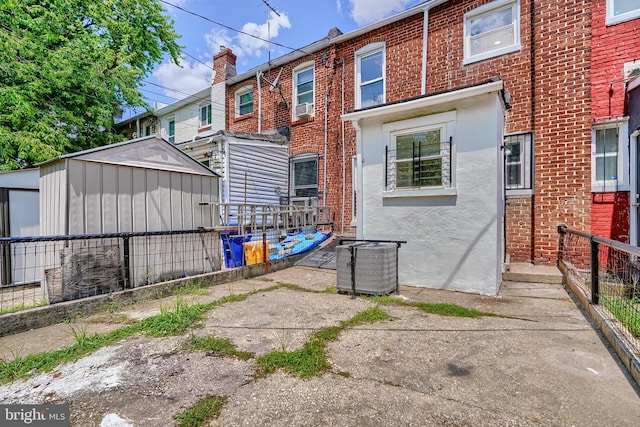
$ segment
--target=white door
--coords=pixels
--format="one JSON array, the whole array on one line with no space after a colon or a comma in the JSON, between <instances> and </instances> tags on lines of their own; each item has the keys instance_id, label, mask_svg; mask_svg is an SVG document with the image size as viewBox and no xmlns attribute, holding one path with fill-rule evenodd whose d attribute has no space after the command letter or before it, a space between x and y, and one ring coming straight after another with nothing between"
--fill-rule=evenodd
<instances>
[{"instance_id":1,"label":"white door","mask_svg":"<svg viewBox=\"0 0 640 427\"><path fill-rule=\"evenodd\" d=\"M38 191L19 190L9 190L9 207L10 237L26 237L39 236L39 195ZM38 248L43 248L42 244L34 242L11 243L11 265L12 275L11 280L12 284L33 283L40 281L42 274L41 269L36 269L38 257L41 257Z\"/></svg>"}]
</instances>

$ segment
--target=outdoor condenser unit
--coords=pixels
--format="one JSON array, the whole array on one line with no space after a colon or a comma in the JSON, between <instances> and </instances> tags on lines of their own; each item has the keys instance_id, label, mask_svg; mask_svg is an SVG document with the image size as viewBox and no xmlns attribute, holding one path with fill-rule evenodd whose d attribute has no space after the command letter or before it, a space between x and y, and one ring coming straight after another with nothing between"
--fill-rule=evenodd
<instances>
[{"instance_id":1,"label":"outdoor condenser unit","mask_svg":"<svg viewBox=\"0 0 640 427\"><path fill-rule=\"evenodd\" d=\"M350 293L353 291L352 272L355 283L355 293L375 295L386 295L396 290L397 282L397 255L398 245L394 243L367 242L336 246L337 278L337 291ZM352 269L352 255L354 261Z\"/></svg>"}]
</instances>

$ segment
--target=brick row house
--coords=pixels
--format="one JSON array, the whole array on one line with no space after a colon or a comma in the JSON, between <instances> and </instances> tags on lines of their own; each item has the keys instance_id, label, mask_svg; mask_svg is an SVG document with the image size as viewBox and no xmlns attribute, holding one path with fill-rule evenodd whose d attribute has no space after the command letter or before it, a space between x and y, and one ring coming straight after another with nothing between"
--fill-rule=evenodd
<instances>
[{"instance_id":1,"label":"brick row house","mask_svg":"<svg viewBox=\"0 0 640 427\"><path fill-rule=\"evenodd\" d=\"M499 89L504 115L489 123L474 123L476 135L480 139L503 123L496 147L501 162L487 166L498 170L499 184L488 175L486 186L499 188L502 207L495 210L503 231L496 234L503 242L494 248L514 261L554 264L557 260L558 224L637 244L637 218L629 192L637 187L629 175L637 161L637 151L630 142L628 101L630 82L637 73L637 61L640 56L640 3L630 0L431 0L391 17L346 34L334 28L323 39L238 75L235 70L235 54L224 48L215 56L211 103L218 128L233 132L279 133L289 140L289 198L329 207L337 233L373 239L386 234L367 225L361 218L372 205L384 209L400 204L455 205L463 200L461 189L411 198L396 194L391 197L385 185L379 202L363 192L363 178L372 159L363 156L369 143L359 123L378 120L383 138L394 137L394 144L382 144L397 150L395 161L381 161L384 174L393 162L398 187L415 190L462 186L462 180L445 179L445 163L451 167L450 174L462 178L474 166L463 163L464 142L451 140L449 159L418 148L418 161L408 162L400 155L401 138L385 128L387 121L410 122L410 118L465 108L453 101L465 97L480 98ZM475 231L468 220L452 216L446 229L453 237L442 234L440 225L423 227L419 213L412 211L415 217L406 217L407 223L421 224L415 234L433 234L443 241L459 239L456 229ZM474 201L476 210L496 203L492 196ZM438 165L438 176L429 175L431 166ZM394 105L403 105L404 113L394 112ZM459 129L470 124L454 120ZM422 131L420 138L429 138L429 131ZM440 216L425 209L424 215ZM418 127L428 129L427 120Z\"/></svg>"}]
</instances>

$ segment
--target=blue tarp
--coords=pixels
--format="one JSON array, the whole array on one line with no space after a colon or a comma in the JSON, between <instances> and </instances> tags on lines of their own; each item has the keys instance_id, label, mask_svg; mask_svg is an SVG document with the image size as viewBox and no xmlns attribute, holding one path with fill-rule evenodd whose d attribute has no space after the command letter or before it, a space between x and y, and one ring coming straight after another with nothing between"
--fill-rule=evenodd
<instances>
[{"instance_id":1,"label":"blue tarp","mask_svg":"<svg viewBox=\"0 0 640 427\"><path fill-rule=\"evenodd\" d=\"M276 245L278 251L274 254L271 254L269 258L272 261L281 259L293 255L309 251L316 247L330 236L332 233L325 233L318 231L313 234L313 238L307 239L305 234L290 234L282 241ZM286 250L290 248L290 252Z\"/></svg>"}]
</instances>

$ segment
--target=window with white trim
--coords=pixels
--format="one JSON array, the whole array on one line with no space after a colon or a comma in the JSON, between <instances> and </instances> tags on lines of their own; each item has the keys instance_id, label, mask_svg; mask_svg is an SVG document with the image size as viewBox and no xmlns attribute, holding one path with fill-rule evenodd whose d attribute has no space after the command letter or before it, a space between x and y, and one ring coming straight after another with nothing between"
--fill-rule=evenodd
<instances>
[{"instance_id":1,"label":"window with white trim","mask_svg":"<svg viewBox=\"0 0 640 427\"><path fill-rule=\"evenodd\" d=\"M504 140L505 168L506 175L505 182L507 190L532 190L532 133L519 133L521 134L506 135Z\"/></svg>"},{"instance_id":2,"label":"window with white trim","mask_svg":"<svg viewBox=\"0 0 640 427\"><path fill-rule=\"evenodd\" d=\"M386 142L384 157L384 191L389 193L396 192L422 190L429 192L433 190L447 190L455 188L453 130L455 126L455 112L450 112L389 123L383 126L384 138Z\"/></svg>"},{"instance_id":3,"label":"window with white trim","mask_svg":"<svg viewBox=\"0 0 640 427\"><path fill-rule=\"evenodd\" d=\"M358 159L356 154L352 158L352 218L351 222L354 227L357 220L357 198L358 182L357 180L359 172L358 171Z\"/></svg>"},{"instance_id":4,"label":"window with white trim","mask_svg":"<svg viewBox=\"0 0 640 427\"><path fill-rule=\"evenodd\" d=\"M199 127L205 127L211 125L212 121L212 114L211 105L209 102L208 104L202 105L200 108L200 110Z\"/></svg>"},{"instance_id":5,"label":"window with white trim","mask_svg":"<svg viewBox=\"0 0 640 427\"><path fill-rule=\"evenodd\" d=\"M627 144L627 135L628 119L595 124L592 129L592 192L609 192L623 190L628 190L628 180L625 173L628 169Z\"/></svg>"},{"instance_id":6,"label":"window with white trim","mask_svg":"<svg viewBox=\"0 0 640 427\"><path fill-rule=\"evenodd\" d=\"M607 9L606 24L611 25L626 21L640 17L640 1L636 0L607 0Z\"/></svg>"},{"instance_id":7,"label":"window with white trim","mask_svg":"<svg viewBox=\"0 0 640 427\"><path fill-rule=\"evenodd\" d=\"M496 0L464 14L464 64L475 62L520 50L520 31L519 0Z\"/></svg>"},{"instance_id":8,"label":"window with white trim","mask_svg":"<svg viewBox=\"0 0 640 427\"><path fill-rule=\"evenodd\" d=\"M375 43L358 50L355 55L356 57L356 97L356 109L369 107L385 103L385 74L386 76L385 66L386 62L385 57L386 48L384 43Z\"/></svg>"},{"instance_id":9,"label":"window with white trim","mask_svg":"<svg viewBox=\"0 0 640 427\"><path fill-rule=\"evenodd\" d=\"M253 112L253 90L252 86L246 86L237 90L235 94L235 116L238 117L243 116L249 114Z\"/></svg>"},{"instance_id":10,"label":"window with white trim","mask_svg":"<svg viewBox=\"0 0 640 427\"><path fill-rule=\"evenodd\" d=\"M291 164L292 197L318 197L318 155L314 153L312 154L304 154L291 158Z\"/></svg>"},{"instance_id":11,"label":"window with white trim","mask_svg":"<svg viewBox=\"0 0 640 427\"><path fill-rule=\"evenodd\" d=\"M168 139L170 143L175 144L175 120L174 118L170 118L168 122L168 126L167 130L168 135Z\"/></svg>"},{"instance_id":12,"label":"window with white trim","mask_svg":"<svg viewBox=\"0 0 640 427\"><path fill-rule=\"evenodd\" d=\"M293 110L295 118L300 117L304 117L312 115L313 111L314 97L314 87L315 83L314 72L315 70L313 62L308 62L295 68L293 72L293 92L294 106Z\"/></svg>"}]
</instances>

